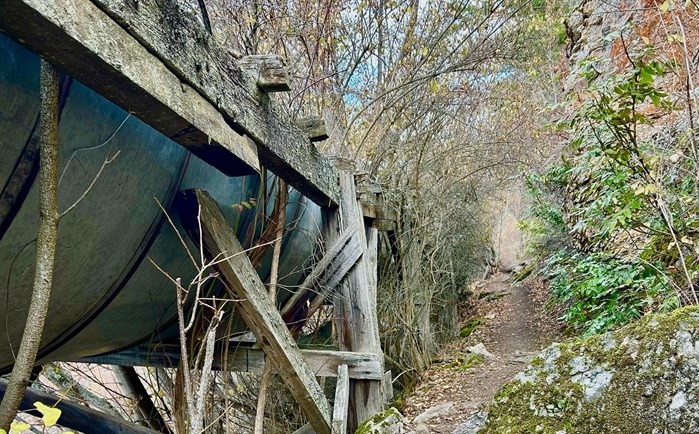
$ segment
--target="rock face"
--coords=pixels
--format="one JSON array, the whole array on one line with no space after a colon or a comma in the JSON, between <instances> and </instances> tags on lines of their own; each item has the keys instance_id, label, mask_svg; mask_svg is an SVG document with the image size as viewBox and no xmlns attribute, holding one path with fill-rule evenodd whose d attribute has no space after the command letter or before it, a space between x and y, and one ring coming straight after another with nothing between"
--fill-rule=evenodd
<instances>
[{"instance_id":1,"label":"rock face","mask_svg":"<svg viewBox=\"0 0 699 434\"><path fill-rule=\"evenodd\" d=\"M666 315L653 315L616 331L564 344L555 344L545 350L522 372L498 392L488 412L486 426L477 433L484 434L531 433L554 434L587 434L608 433L631 434L673 434L699 432L699 331L699 308L687 307Z\"/></svg>"}]
</instances>

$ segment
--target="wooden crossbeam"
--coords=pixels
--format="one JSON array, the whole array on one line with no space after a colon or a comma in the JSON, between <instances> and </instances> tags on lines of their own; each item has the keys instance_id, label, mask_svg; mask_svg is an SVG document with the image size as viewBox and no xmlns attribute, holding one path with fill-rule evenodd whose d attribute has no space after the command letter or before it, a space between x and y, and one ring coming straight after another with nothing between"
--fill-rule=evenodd
<instances>
[{"instance_id":1,"label":"wooden crossbeam","mask_svg":"<svg viewBox=\"0 0 699 434\"><path fill-rule=\"evenodd\" d=\"M343 279L362 254L363 250L356 225L352 225L343 231L339 238L333 242L332 246L328 248L323 257L313 268L291 297L286 302L281 310L281 314L287 323L295 323L301 319L293 317L294 313L300 311L312 291L321 293L315 298L313 308L304 313L304 317L308 316Z\"/></svg>"},{"instance_id":2,"label":"wooden crossbeam","mask_svg":"<svg viewBox=\"0 0 699 434\"><path fill-rule=\"evenodd\" d=\"M348 411L349 405L350 388L349 381L348 369L347 365L342 365L338 367L338 371L333 411L332 430L332 434L347 434Z\"/></svg>"},{"instance_id":3,"label":"wooden crossbeam","mask_svg":"<svg viewBox=\"0 0 699 434\"><path fill-rule=\"evenodd\" d=\"M349 369L349 378L354 379L377 380L382 378L382 367L381 358L375 354L332 350L318 350L300 349L301 355L316 377L336 377L338 365L347 365ZM168 345L149 349L137 347L116 353L71 360L75 362L105 364L125 366L160 366L173 368L179 366L179 345ZM217 355L212 365L212 369L236 372L248 372L261 373L264 367L265 355L261 349L231 346L228 350Z\"/></svg>"},{"instance_id":4,"label":"wooden crossbeam","mask_svg":"<svg viewBox=\"0 0 699 434\"><path fill-rule=\"evenodd\" d=\"M297 345L272 301L258 275L214 200L207 193L197 190L188 190L183 192L178 205L182 222L194 242L198 243L201 236L204 251L210 259L223 255L227 260L219 262L215 267L221 279L236 300L240 300L236 309L255 335L258 342L315 430L319 434L330 434L331 408L321 388L315 378L315 374L305 361ZM201 235L197 232L201 224Z\"/></svg>"}]
</instances>

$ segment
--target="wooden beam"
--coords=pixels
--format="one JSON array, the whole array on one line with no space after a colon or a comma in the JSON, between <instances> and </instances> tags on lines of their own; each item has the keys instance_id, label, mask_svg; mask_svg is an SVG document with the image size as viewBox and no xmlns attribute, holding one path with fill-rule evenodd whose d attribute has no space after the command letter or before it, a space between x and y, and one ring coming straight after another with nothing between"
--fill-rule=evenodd
<instances>
[{"instance_id":1,"label":"wooden beam","mask_svg":"<svg viewBox=\"0 0 699 434\"><path fill-rule=\"evenodd\" d=\"M299 429L293 432L292 434L315 434L315 432L310 424L306 424Z\"/></svg>"},{"instance_id":2,"label":"wooden beam","mask_svg":"<svg viewBox=\"0 0 699 434\"><path fill-rule=\"evenodd\" d=\"M382 359L375 354L329 350L316 350L300 349L301 354L304 360L316 377L335 377L337 373L337 366L344 364L349 367L349 378L356 379L377 380L382 378ZM148 349L138 347L116 353L78 359L72 361L76 362L106 364L124 366L151 366L175 367L179 366L179 346L175 345L164 347L159 347ZM232 347L215 357L212 369L239 372L250 372L261 373L264 366L265 357L264 352L260 349L241 347Z\"/></svg>"},{"instance_id":3,"label":"wooden beam","mask_svg":"<svg viewBox=\"0 0 699 434\"><path fill-rule=\"evenodd\" d=\"M330 433L331 411L330 406L321 388L315 378L315 374L304 360L297 345L272 301L258 275L214 200L207 193L197 190L187 190L181 194L178 206L182 222L194 242L198 243L201 236L202 247L209 259L225 257L229 258L214 266L223 282L231 293L231 297L239 301L236 306L237 311L256 336L258 342L306 416L318 434L326 434ZM201 225L201 234L197 233Z\"/></svg>"},{"instance_id":4,"label":"wooden beam","mask_svg":"<svg viewBox=\"0 0 699 434\"><path fill-rule=\"evenodd\" d=\"M112 369L125 395L133 401L144 422L151 428L159 432L163 433L172 434L160 412L154 404L149 394L143 385L138 374L133 367L119 366L113 366Z\"/></svg>"},{"instance_id":5,"label":"wooden beam","mask_svg":"<svg viewBox=\"0 0 699 434\"><path fill-rule=\"evenodd\" d=\"M338 174L334 167L323 157L285 113L284 106L261 91L255 78L244 72L238 63L204 28L190 9L175 1L91 0L164 63L186 84L195 89L217 107L229 124L238 131L250 137L257 145L261 163L300 192L321 206L336 205L339 197Z\"/></svg>"},{"instance_id":6,"label":"wooden beam","mask_svg":"<svg viewBox=\"0 0 699 434\"><path fill-rule=\"evenodd\" d=\"M184 83L159 60L88 0L63 0L59 2L39 0L0 0L0 29L7 33L96 91L111 100L228 175L252 174L260 170L256 146L250 140L234 131L215 107L190 86Z\"/></svg>"},{"instance_id":7,"label":"wooden beam","mask_svg":"<svg viewBox=\"0 0 699 434\"><path fill-rule=\"evenodd\" d=\"M109 415L69 401L60 397L42 392L32 388L27 388L20 406L20 410L36 416L41 417L39 413L34 410L34 403L38 401L46 405L53 406L61 410L59 425L77 431L88 433L113 434L161 434L161 433L132 423L117 417ZM0 380L0 401L4 395L7 385L7 380Z\"/></svg>"},{"instance_id":8,"label":"wooden beam","mask_svg":"<svg viewBox=\"0 0 699 434\"><path fill-rule=\"evenodd\" d=\"M265 93L285 92L290 90L289 76L285 65L281 58L276 55L249 55L238 60L239 65L256 81L258 87Z\"/></svg>"},{"instance_id":9,"label":"wooden beam","mask_svg":"<svg viewBox=\"0 0 699 434\"><path fill-rule=\"evenodd\" d=\"M354 176L357 194L363 215L370 221L370 226L378 229L381 231L386 231L395 230L397 215L395 211L386 202L381 185L369 177L368 174L358 174Z\"/></svg>"},{"instance_id":10,"label":"wooden beam","mask_svg":"<svg viewBox=\"0 0 699 434\"><path fill-rule=\"evenodd\" d=\"M333 409L332 434L347 434L347 428L349 401L350 389L349 382L348 369L347 365L342 365L338 367L338 371L334 405Z\"/></svg>"}]
</instances>

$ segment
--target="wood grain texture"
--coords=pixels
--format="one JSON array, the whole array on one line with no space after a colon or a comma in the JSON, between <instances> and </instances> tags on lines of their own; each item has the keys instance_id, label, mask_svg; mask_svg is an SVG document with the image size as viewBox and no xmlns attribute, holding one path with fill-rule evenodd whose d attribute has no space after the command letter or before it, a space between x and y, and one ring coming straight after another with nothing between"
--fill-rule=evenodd
<instances>
[{"instance_id":1,"label":"wood grain texture","mask_svg":"<svg viewBox=\"0 0 699 434\"><path fill-rule=\"evenodd\" d=\"M305 361L297 345L254 268L245 254L238 240L226 221L217 204L207 193L197 190L188 190L183 192L179 207L182 222L194 242L198 243L201 236L204 251L209 259L222 256L229 258L213 266L230 292L231 297L239 301L235 308L256 336L258 342L317 433L326 434L330 432L331 408L321 388L315 378L315 374ZM197 216L200 211L201 234L198 234Z\"/></svg>"},{"instance_id":2,"label":"wood grain texture","mask_svg":"<svg viewBox=\"0 0 699 434\"><path fill-rule=\"evenodd\" d=\"M359 259L343 283L339 286L333 301L336 317L335 321L340 349L347 351L370 352L384 359L380 344L376 311L376 231L369 232L371 239L367 240L361 208L357 197L352 173L343 171L340 175L340 183L342 195L339 209L326 210L324 225L325 237L331 242L341 234L343 225L357 225L364 254ZM382 381L364 380L353 380L350 385L351 393L348 423L348 431L352 431L364 420L381 411L384 405Z\"/></svg>"},{"instance_id":3,"label":"wood grain texture","mask_svg":"<svg viewBox=\"0 0 699 434\"><path fill-rule=\"evenodd\" d=\"M337 373L337 366L344 364L348 365L350 379L366 379L377 380L382 378L382 361L380 357L372 353L351 352L332 350L320 350L300 349L301 355L316 377L335 377ZM174 368L179 365L179 350L177 346L173 345L165 348L155 348L148 351L138 348L127 350L117 353L71 360L75 362L107 364L125 366L158 366ZM237 372L248 372L261 373L264 367L265 357L263 350L253 348L233 347L222 355L217 355L213 365L213 369Z\"/></svg>"},{"instance_id":4,"label":"wood grain texture","mask_svg":"<svg viewBox=\"0 0 699 434\"><path fill-rule=\"evenodd\" d=\"M321 116L312 116L310 117L304 117L296 120L296 125L304 132L311 142L316 142L326 140L329 138L325 121Z\"/></svg>"},{"instance_id":5,"label":"wood grain texture","mask_svg":"<svg viewBox=\"0 0 699 434\"><path fill-rule=\"evenodd\" d=\"M347 365L342 365L338 367L338 371L333 411L332 430L332 434L347 434L347 425L350 391L348 369Z\"/></svg>"},{"instance_id":6,"label":"wood grain texture","mask_svg":"<svg viewBox=\"0 0 699 434\"><path fill-rule=\"evenodd\" d=\"M297 323L311 315L313 309L303 309L303 305L310 297L312 293L316 293L315 306L322 302L335 288L362 254L362 250L356 226L347 228L325 253L322 259L317 263L281 309L281 314L287 323Z\"/></svg>"},{"instance_id":7,"label":"wood grain texture","mask_svg":"<svg viewBox=\"0 0 699 434\"><path fill-rule=\"evenodd\" d=\"M281 58L276 55L251 55L242 57L238 61L239 65L256 81L258 87L265 93L285 92L290 90L290 79L285 65Z\"/></svg>"}]
</instances>

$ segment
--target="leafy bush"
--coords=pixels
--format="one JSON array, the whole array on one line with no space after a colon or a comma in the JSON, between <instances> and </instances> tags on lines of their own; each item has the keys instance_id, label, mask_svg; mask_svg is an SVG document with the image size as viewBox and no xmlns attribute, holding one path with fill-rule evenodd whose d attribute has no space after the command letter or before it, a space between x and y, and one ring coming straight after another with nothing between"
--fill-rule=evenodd
<instances>
[{"instance_id":1,"label":"leafy bush","mask_svg":"<svg viewBox=\"0 0 699 434\"><path fill-rule=\"evenodd\" d=\"M671 65L658 61L647 47L634 57L629 57L627 67L604 79L597 70L600 59L585 59L582 72L590 85L575 97L581 102L570 120L561 121L558 128L570 138L561 161L529 179L529 190L533 199L532 218L522 225L532 237L532 247L547 259L543 274L550 279L553 301L564 305L566 309L562 318L576 330L587 334L601 332L639 317L646 312L673 308L682 303L697 303L696 282L699 277L699 206L696 200L698 190L696 176L698 165L694 131L678 121L676 104L662 88L663 79Z\"/></svg>"},{"instance_id":2,"label":"leafy bush","mask_svg":"<svg viewBox=\"0 0 699 434\"><path fill-rule=\"evenodd\" d=\"M562 319L572 326L575 330L587 335L602 332L616 326L638 318L647 311L662 311L678 307L678 303L666 276L658 273L658 267L620 260L605 253L594 253L588 254L566 250L561 250L547 261L542 273L551 280L550 288L554 302L564 303L567 308Z\"/></svg>"}]
</instances>

